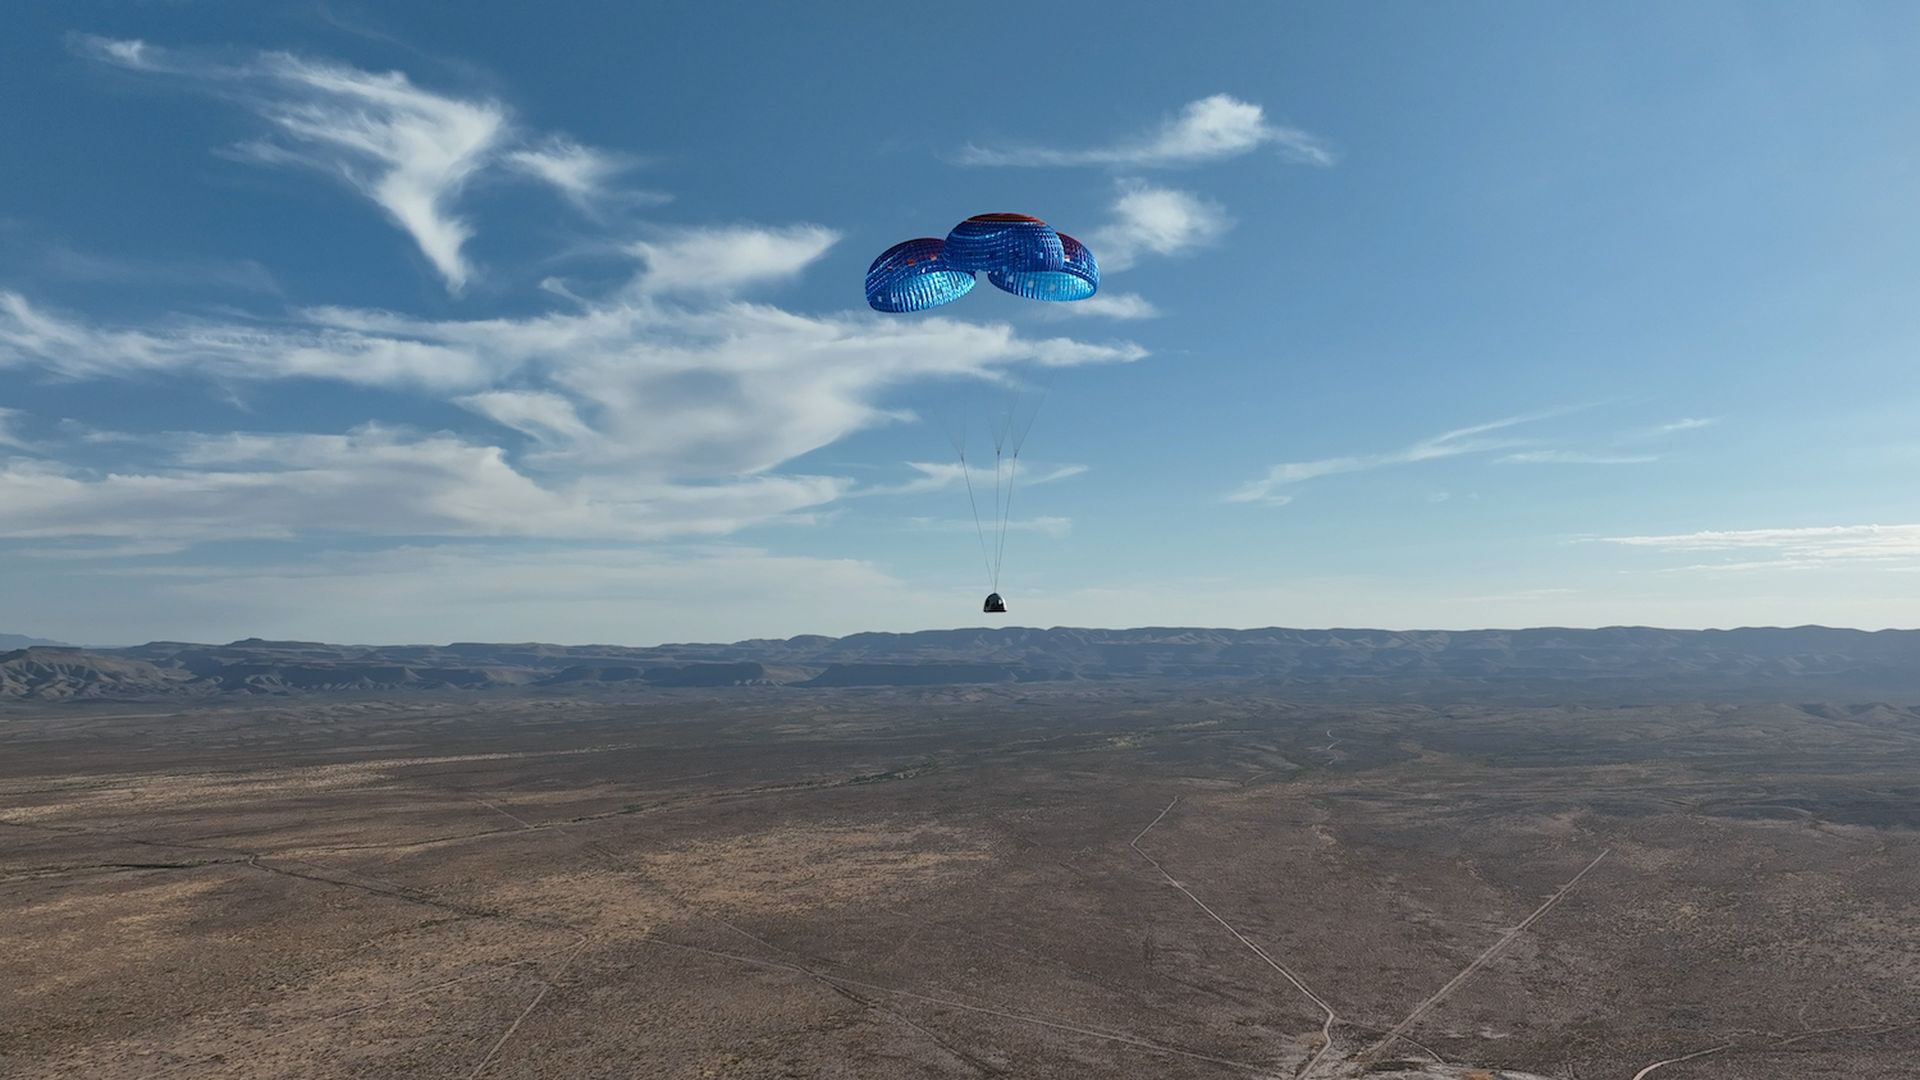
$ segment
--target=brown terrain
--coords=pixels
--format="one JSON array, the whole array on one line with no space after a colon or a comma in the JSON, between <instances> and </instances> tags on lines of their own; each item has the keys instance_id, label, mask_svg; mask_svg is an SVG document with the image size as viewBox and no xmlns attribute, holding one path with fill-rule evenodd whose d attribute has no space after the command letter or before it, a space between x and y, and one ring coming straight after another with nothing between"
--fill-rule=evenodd
<instances>
[{"instance_id":1,"label":"brown terrain","mask_svg":"<svg viewBox=\"0 0 1920 1080\"><path fill-rule=\"evenodd\" d=\"M1002 640L923 657L949 685L834 688L817 680L833 663L912 667L914 657L825 660L821 639L630 663L642 676L608 680L611 661L517 645L521 673L477 688L294 689L287 673L344 660L259 658L294 643L199 647L202 673L142 656L35 649L12 654L13 697L0 703L0 1076L35 1077L558 1077L1641 1078L1920 1077L1920 710L1834 689L1899 681L1899 663L1822 651L1828 671L1764 672L1786 690L1700 695L1695 675L1646 675L1622 704L1582 677L1504 674L1466 692L1456 669L1397 680L1149 672L1114 649L1059 678L971 682L972 663L1035 665ZM677 687L645 670L732 663L741 686ZM244 692L207 681L216 664L274 665ZM546 678L585 665L600 677Z\"/></svg>"}]
</instances>

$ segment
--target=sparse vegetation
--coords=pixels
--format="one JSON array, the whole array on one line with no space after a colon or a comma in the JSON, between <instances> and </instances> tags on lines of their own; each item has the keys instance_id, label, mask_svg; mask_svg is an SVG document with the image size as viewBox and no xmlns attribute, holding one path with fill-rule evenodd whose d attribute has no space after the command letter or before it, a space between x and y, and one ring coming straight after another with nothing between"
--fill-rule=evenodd
<instances>
[{"instance_id":1,"label":"sparse vegetation","mask_svg":"<svg viewBox=\"0 0 1920 1080\"><path fill-rule=\"evenodd\" d=\"M466 1076L773 1077L1290 1077L1318 1055L1326 1014L1156 873L1128 844L1177 797L1141 844L1197 900L1296 975L1338 1015L1316 1077L1614 1078L1723 1043L1726 1049L1658 1070L1653 1078L1898 1076L1920 1057L1920 832L1920 713L1898 705L1645 704L1636 706L1294 703L1238 687L1131 682L936 689L602 690L571 698L527 691L6 706L0 724L0 1068L8 1078ZM1415 1019L1375 1062L1360 1056L1608 849L1575 888Z\"/></svg>"}]
</instances>

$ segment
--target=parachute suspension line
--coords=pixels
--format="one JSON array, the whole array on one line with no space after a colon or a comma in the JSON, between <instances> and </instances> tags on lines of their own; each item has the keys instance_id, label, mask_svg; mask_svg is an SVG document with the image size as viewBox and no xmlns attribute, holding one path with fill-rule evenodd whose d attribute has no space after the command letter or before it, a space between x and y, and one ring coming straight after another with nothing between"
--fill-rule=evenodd
<instances>
[{"instance_id":1,"label":"parachute suspension line","mask_svg":"<svg viewBox=\"0 0 1920 1080\"><path fill-rule=\"evenodd\" d=\"M1006 509L1002 509L1006 500L1006 487L1004 483L1006 457L996 445L993 454L993 553L993 592L1000 592L1000 550L1006 546Z\"/></svg>"},{"instance_id":2,"label":"parachute suspension line","mask_svg":"<svg viewBox=\"0 0 1920 1080\"><path fill-rule=\"evenodd\" d=\"M991 430L995 454L995 496L994 511L995 533L993 544L994 556L992 560L991 589L997 593L1001 570L1007 519L1007 507L1010 501L1010 478L1006 471L1009 442L1014 426L1016 396L1010 393L1005 412Z\"/></svg>"},{"instance_id":3,"label":"parachute suspension line","mask_svg":"<svg viewBox=\"0 0 1920 1080\"><path fill-rule=\"evenodd\" d=\"M1010 400L1006 420L1000 440L1010 450L1005 485L1004 501L999 499L999 484L996 484L997 501L1001 505L993 575L995 592L1003 563L1007 536L1010 530L1012 497L1017 475L1019 455L1044 398L1044 392L1027 417L1024 424L1020 424L1016 415L1017 398Z\"/></svg>"},{"instance_id":4,"label":"parachute suspension line","mask_svg":"<svg viewBox=\"0 0 1920 1080\"><path fill-rule=\"evenodd\" d=\"M970 477L970 468L963 448L959 452L959 459L965 483L983 557L983 563L990 581L997 589L997 574L988 553L988 547L975 496Z\"/></svg>"},{"instance_id":5,"label":"parachute suspension line","mask_svg":"<svg viewBox=\"0 0 1920 1080\"><path fill-rule=\"evenodd\" d=\"M998 593L1008 533L1011 529L1011 505L1018 474L1018 459L1025 440L1037 415L1038 405L1023 417L1017 395L1010 395L1005 413L987 422L986 430L994 449L994 498L991 516L993 535L988 537L987 520L980 512L978 493L972 483L972 466L968 458L967 421L960 419L958 429L952 424L943 424L960 466L991 591Z\"/></svg>"},{"instance_id":6,"label":"parachute suspension line","mask_svg":"<svg viewBox=\"0 0 1920 1080\"><path fill-rule=\"evenodd\" d=\"M1010 522L1011 506L1015 478L1018 466L1018 451L1015 450L1010 459L1007 479L1005 503L995 558L995 584L996 592L1000 568L1003 562L1006 539Z\"/></svg>"}]
</instances>

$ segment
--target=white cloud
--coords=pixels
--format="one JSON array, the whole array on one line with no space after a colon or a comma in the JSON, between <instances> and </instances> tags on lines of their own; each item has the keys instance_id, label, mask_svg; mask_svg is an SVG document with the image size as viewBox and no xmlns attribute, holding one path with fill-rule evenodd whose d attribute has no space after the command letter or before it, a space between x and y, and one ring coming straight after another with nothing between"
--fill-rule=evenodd
<instances>
[{"instance_id":1,"label":"white cloud","mask_svg":"<svg viewBox=\"0 0 1920 1080\"><path fill-rule=\"evenodd\" d=\"M1579 594L1576 589L1561 587L1541 587L1537 588L1514 590L1460 598L1463 603L1505 603L1512 602L1525 603L1549 601L1557 601L1562 598Z\"/></svg>"},{"instance_id":2,"label":"white cloud","mask_svg":"<svg viewBox=\"0 0 1920 1080\"><path fill-rule=\"evenodd\" d=\"M9 447L22 450L32 450L31 445L17 433L19 423L26 414L19 410L0 406L0 447Z\"/></svg>"},{"instance_id":3,"label":"white cloud","mask_svg":"<svg viewBox=\"0 0 1920 1080\"><path fill-rule=\"evenodd\" d=\"M463 190L479 172L496 167L515 169L540 178L577 203L590 204L608 194L610 181L625 167L622 159L557 136L533 138L516 131L506 106L491 99L458 97L421 88L400 72L379 73L278 52L257 54L240 66L218 63L132 41L85 38L85 50L97 60L146 74L190 80L253 111L270 125L268 135L228 149L231 157L256 164L310 167L345 183L371 201L408 235L452 291L458 294L475 273L463 250L474 229L454 208Z\"/></svg>"},{"instance_id":4,"label":"white cloud","mask_svg":"<svg viewBox=\"0 0 1920 1080\"><path fill-rule=\"evenodd\" d=\"M1032 146L999 148L968 146L957 157L962 164L996 166L1084 166L1153 167L1193 165L1242 155L1264 146L1273 146L1293 162L1322 166L1333 165L1335 157L1320 139L1298 128L1268 123L1262 107L1221 93L1191 102L1155 129L1103 147L1071 149Z\"/></svg>"},{"instance_id":5,"label":"white cloud","mask_svg":"<svg viewBox=\"0 0 1920 1080\"><path fill-rule=\"evenodd\" d=\"M455 389L485 385L505 372L491 368L483 355L415 340L380 337L308 324L288 326L180 322L142 329L100 328L37 308L18 293L0 290L0 368L34 366L65 378L80 379L170 373L229 379L322 378L366 385Z\"/></svg>"},{"instance_id":6,"label":"white cloud","mask_svg":"<svg viewBox=\"0 0 1920 1080\"><path fill-rule=\"evenodd\" d=\"M192 545L182 541L130 541L122 543L99 544L95 543L84 544L66 543L56 547L35 548L31 547L13 547L5 550L7 556L71 561L76 560L110 559L114 560L177 554L188 549Z\"/></svg>"},{"instance_id":7,"label":"white cloud","mask_svg":"<svg viewBox=\"0 0 1920 1080\"><path fill-rule=\"evenodd\" d=\"M825 254L840 237L836 231L811 224L784 228L736 227L681 229L659 240L632 244L632 252L645 263L646 270L636 281L636 287L645 292L728 292L743 286L793 278Z\"/></svg>"},{"instance_id":8,"label":"white cloud","mask_svg":"<svg viewBox=\"0 0 1920 1080\"><path fill-rule=\"evenodd\" d=\"M900 483L871 486L859 489L851 494L862 496L896 496L913 495L941 491L962 486L964 476L961 465L958 461L934 463L924 462L907 462L908 467L918 474L914 478Z\"/></svg>"},{"instance_id":9,"label":"white cloud","mask_svg":"<svg viewBox=\"0 0 1920 1080\"><path fill-rule=\"evenodd\" d=\"M1013 532L1030 532L1057 539L1070 534L1072 522L1070 518L1054 516L1044 516L1028 519L1016 519L1007 521L1004 528ZM907 519L908 527L918 531L963 533L972 534L983 526L969 519L940 519L918 517ZM990 522L984 526L990 532L998 529L998 524Z\"/></svg>"},{"instance_id":10,"label":"white cloud","mask_svg":"<svg viewBox=\"0 0 1920 1080\"><path fill-rule=\"evenodd\" d=\"M1700 531L1680 534L1606 537L1599 542L1680 554L1727 553L1744 556L1727 562L1702 564L1679 568L1684 570L1733 571L1849 566L1920 565L1920 524L1897 525L1860 525Z\"/></svg>"},{"instance_id":11,"label":"white cloud","mask_svg":"<svg viewBox=\"0 0 1920 1080\"><path fill-rule=\"evenodd\" d=\"M1028 486L1042 485L1079 476L1089 471L1089 467L1083 464L1069 464L1059 466L1036 468L1030 477L1023 467L1020 477L1020 482Z\"/></svg>"},{"instance_id":12,"label":"white cloud","mask_svg":"<svg viewBox=\"0 0 1920 1080\"><path fill-rule=\"evenodd\" d=\"M425 432L368 421L343 432L146 435L63 427L55 444L73 459L0 459L0 539L66 541L76 551L137 553L134 545L181 546L222 539L516 538L521 542L669 541L814 520L859 488L845 477L779 474L781 466L865 428L912 419L886 399L901 388L926 381L1008 384L1017 368L1129 362L1146 354L1137 344L1027 335L1004 323L974 323L940 315L905 320L862 311L804 314L742 298L749 288L793 279L818 262L839 236L821 225L735 226L654 231L626 249L637 265L629 281L584 297L555 282L558 310L507 318L430 319L366 308L312 307L270 319L231 315L104 324L0 290L0 378L34 371L60 379L201 380L216 397L266 380L317 379L388 390L455 406L473 415L460 432ZM145 73L186 79L259 113L273 130L247 149L253 159L328 169L394 215L455 289L472 275L463 248L473 228L456 214L459 191L480 169L521 169L577 201L610 199L621 161L562 139L534 139L515 129L504 106L423 91L407 79L273 54L226 66L127 43L94 42L99 59ZM1085 470L1070 464L1023 472L1022 484L1048 483ZM931 490L952 478L926 473L900 487ZM393 406L385 395L362 396L370 415Z\"/></svg>"},{"instance_id":13,"label":"white cloud","mask_svg":"<svg viewBox=\"0 0 1920 1080\"><path fill-rule=\"evenodd\" d=\"M958 564L955 582L945 589L913 588L869 561L782 555L733 543L670 547L530 542L508 546L451 543L401 546L378 552L333 552L254 565L219 562L86 569L57 575L53 565L35 566L36 578L12 596L21 614L88 631L77 640L229 640L252 635L378 641L539 640L578 644L735 640L767 631L849 633L881 622L900 629L980 620L976 565ZM110 631L73 614L75 595L112 602L117 620Z\"/></svg>"},{"instance_id":14,"label":"white cloud","mask_svg":"<svg viewBox=\"0 0 1920 1080\"><path fill-rule=\"evenodd\" d=\"M1234 224L1220 205L1180 190L1137 183L1125 185L1112 208L1115 220L1094 231L1088 238L1103 271L1126 269L1136 264L1143 255L1184 255L1218 241Z\"/></svg>"},{"instance_id":15,"label":"white cloud","mask_svg":"<svg viewBox=\"0 0 1920 1080\"><path fill-rule=\"evenodd\" d=\"M504 158L509 165L550 185L581 209L591 213L610 200L653 203L670 202L669 196L654 192L624 191L613 186L613 181L634 165L631 159L586 146L563 136L552 136L538 144L508 152Z\"/></svg>"},{"instance_id":16,"label":"white cloud","mask_svg":"<svg viewBox=\"0 0 1920 1080\"><path fill-rule=\"evenodd\" d=\"M543 443L576 444L592 441L595 432L580 418L573 402L562 395L546 391L502 390L475 394L456 399L456 403L505 426L521 432Z\"/></svg>"},{"instance_id":17,"label":"white cloud","mask_svg":"<svg viewBox=\"0 0 1920 1080\"><path fill-rule=\"evenodd\" d=\"M1136 344L1089 344L1069 338L1025 338L1005 324L978 324L939 318L904 320L868 315L803 316L770 306L723 300L694 308L641 299L611 301L580 312L517 320L426 322L381 313L330 309L315 314L339 332L425 343L471 356L475 365L538 381L537 390L569 399L592 433L584 435L565 419L553 424L552 400L542 400L546 460L586 466L644 466L679 475L731 475L766 470L867 427L899 419L876 401L887 389L929 378L994 379L1013 365L1057 366L1131 361L1145 354ZM471 403L501 420L505 400L490 396Z\"/></svg>"},{"instance_id":18,"label":"white cloud","mask_svg":"<svg viewBox=\"0 0 1920 1080\"><path fill-rule=\"evenodd\" d=\"M297 324L282 327L194 323L150 329L99 329L37 309L16 294L0 292L0 368L35 366L68 378L171 374L216 379L311 378L460 394L459 404L548 443L547 454L599 465L647 463L666 472L689 470L708 476L760 471L894 417L874 401L885 390L929 377L991 379L1012 365L1063 366L1136 360L1145 353L1138 345L1020 336L1007 324L978 324L942 318L903 320L864 314L807 317L769 306L723 301L691 307L621 297L574 312L510 319L430 321L359 309L311 308ZM509 391L492 390L509 377L538 384ZM572 419L560 409L561 398L573 405Z\"/></svg>"},{"instance_id":19,"label":"white cloud","mask_svg":"<svg viewBox=\"0 0 1920 1080\"><path fill-rule=\"evenodd\" d=\"M847 481L828 477L757 476L710 484L671 484L653 480L587 476L547 486L514 469L500 449L444 435L414 436L373 426L342 435L183 435L162 443L160 463L137 472L98 472L39 462L13 461L0 467L0 538L90 537L177 541L290 538L315 534L656 539L693 535L722 535L824 505L846 491Z\"/></svg>"},{"instance_id":20,"label":"white cloud","mask_svg":"<svg viewBox=\"0 0 1920 1080\"><path fill-rule=\"evenodd\" d=\"M1722 420L1717 417L1684 417L1672 421L1651 425L1627 432L1620 436L1619 442L1632 444L1663 441L1674 435L1697 431L1718 425Z\"/></svg>"},{"instance_id":21,"label":"white cloud","mask_svg":"<svg viewBox=\"0 0 1920 1080\"><path fill-rule=\"evenodd\" d=\"M250 101L255 110L277 128L281 142L252 145L272 151L268 158L305 164L341 178L384 210L415 242L454 292L464 288L472 273L462 250L473 230L451 207L461 190L507 137L507 111L496 102L462 100L417 88L400 72L380 74L271 54L257 61L264 92Z\"/></svg>"},{"instance_id":22,"label":"white cloud","mask_svg":"<svg viewBox=\"0 0 1920 1080\"><path fill-rule=\"evenodd\" d=\"M1110 318L1120 320L1131 320L1155 318L1161 315L1160 310L1144 297L1137 294L1102 291L1090 298L1072 303L1052 305L1046 309L1047 313L1068 316L1086 316Z\"/></svg>"},{"instance_id":23,"label":"white cloud","mask_svg":"<svg viewBox=\"0 0 1920 1080\"><path fill-rule=\"evenodd\" d=\"M1653 463L1659 460L1658 455L1634 455L1598 453L1578 451L1545 449L1516 452L1504 455L1495 460L1500 464L1576 464L1599 465L1627 465Z\"/></svg>"},{"instance_id":24,"label":"white cloud","mask_svg":"<svg viewBox=\"0 0 1920 1080\"><path fill-rule=\"evenodd\" d=\"M868 315L804 316L768 306L707 297L690 306L625 292L575 311L513 319L431 321L359 309L312 308L289 326L184 324L148 329L99 329L39 311L16 294L0 294L0 367L35 367L75 379L136 375L227 379L324 378L438 395L530 439L523 472L503 448L449 435L418 437L370 426L346 435L180 436L166 444L171 460L140 453L140 468L112 473L16 466L0 477L1 528L13 536L256 537L332 532L449 536L647 537L720 534L810 511L850 492L852 483L835 478L767 476L782 464L864 428L901 419L878 401L889 389L925 379L1001 380L1012 366L1126 362L1144 354L1138 346L1023 337L1006 325ZM91 445L126 439L88 429L70 436ZM1046 482L1077 470L1065 466L1027 482Z\"/></svg>"},{"instance_id":25,"label":"white cloud","mask_svg":"<svg viewBox=\"0 0 1920 1080\"><path fill-rule=\"evenodd\" d=\"M141 260L83 252L59 245L50 245L36 271L64 280L92 283L131 283L145 285L215 286L229 289L272 294L281 293L280 285L265 266L255 260Z\"/></svg>"},{"instance_id":26,"label":"white cloud","mask_svg":"<svg viewBox=\"0 0 1920 1080\"><path fill-rule=\"evenodd\" d=\"M1376 454L1333 457L1273 465L1262 479L1248 483L1225 496L1226 501L1283 505L1292 500L1282 489L1319 477L1367 471L1459 456L1491 453L1519 445L1517 440L1504 437L1487 438L1492 433L1560 415L1567 411L1563 409L1514 416L1451 431L1418 441L1400 449Z\"/></svg>"},{"instance_id":27,"label":"white cloud","mask_svg":"<svg viewBox=\"0 0 1920 1080\"><path fill-rule=\"evenodd\" d=\"M919 494L961 488L967 475L960 463L956 462L907 462L908 467L920 474L911 480L898 484L867 487L850 493L863 496L884 495L891 496ZM1017 485L1023 487L1037 486L1081 476L1090 470L1085 464L1046 465L1023 464L1018 471ZM975 463L968 467L976 487L980 487L993 472Z\"/></svg>"},{"instance_id":28,"label":"white cloud","mask_svg":"<svg viewBox=\"0 0 1920 1080\"><path fill-rule=\"evenodd\" d=\"M150 57L150 47L143 41L129 40L91 39L91 43L103 54L114 62L134 70L155 70Z\"/></svg>"}]
</instances>

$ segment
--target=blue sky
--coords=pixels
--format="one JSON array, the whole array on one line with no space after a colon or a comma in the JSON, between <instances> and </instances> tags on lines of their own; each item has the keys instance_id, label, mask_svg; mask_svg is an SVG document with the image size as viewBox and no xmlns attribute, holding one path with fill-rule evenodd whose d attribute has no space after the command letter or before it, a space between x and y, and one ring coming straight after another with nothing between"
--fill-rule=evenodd
<instances>
[{"instance_id":1,"label":"blue sky","mask_svg":"<svg viewBox=\"0 0 1920 1080\"><path fill-rule=\"evenodd\" d=\"M363 641L510 639L635 642L976 625L987 582L941 417L980 417L1009 391L1046 399L1023 458L1002 582L1016 624L1388 626L1915 624L1920 596L1920 10L1904 4L1189 5L1073 8L983 3L940 11L889 4L476 6L456 21L437 5L78 4L17 9L0 45L0 525L0 629L93 643L272 635ZM1101 296L1082 305L1031 304L987 288L930 314L878 316L860 302L865 265L888 244L994 209L1035 213L1089 242L1104 264Z\"/></svg>"}]
</instances>

